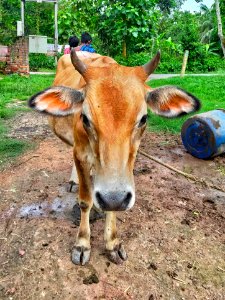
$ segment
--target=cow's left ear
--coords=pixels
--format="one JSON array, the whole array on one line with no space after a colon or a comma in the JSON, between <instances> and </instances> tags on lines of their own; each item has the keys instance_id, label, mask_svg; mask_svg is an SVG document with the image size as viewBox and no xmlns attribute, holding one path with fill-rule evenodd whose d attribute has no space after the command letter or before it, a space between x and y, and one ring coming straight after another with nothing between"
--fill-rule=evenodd
<instances>
[{"instance_id":1,"label":"cow's left ear","mask_svg":"<svg viewBox=\"0 0 225 300\"><path fill-rule=\"evenodd\" d=\"M173 86L164 86L152 90L147 93L146 99L149 107L155 114L166 117L171 118L190 113L196 111L200 108L200 101L196 97L189 93L177 87Z\"/></svg>"},{"instance_id":2,"label":"cow's left ear","mask_svg":"<svg viewBox=\"0 0 225 300\"><path fill-rule=\"evenodd\" d=\"M77 111L81 109L83 100L84 100L84 96L82 92L71 88L60 86L54 86L56 87L51 87L32 96L28 102L28 105L32 108L40 112L42 112L57 116L64 116L72 114Z\"/></svg>"}]
</instances>

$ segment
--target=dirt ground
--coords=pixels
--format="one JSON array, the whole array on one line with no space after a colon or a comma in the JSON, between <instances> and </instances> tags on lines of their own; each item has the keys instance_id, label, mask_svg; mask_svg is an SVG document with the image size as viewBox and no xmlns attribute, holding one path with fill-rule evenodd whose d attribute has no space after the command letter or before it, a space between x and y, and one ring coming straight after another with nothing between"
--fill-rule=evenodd
<instances>
[{"instance_id":1,"label":"dirt ground","mask_svg":"<svg viewBox=\"0 0 225 300\"><path fill-rule=\"evenodd\" d=\"M28 152L0 173L1 188L0 193L0 299L28 299L86 300L99 299L115 300L142 299L153 300L160 299L179 300L184 299L225 300L225 193L202 186L185 178L139 154L135 165L136 203L131 211L118 213L118 229L128 254L128 260L122 265L117 266L109 262L104 255L104 246L103 237L104 219L99 219L92 223L91 230L92 253L90 263L83 267L72 264L70 256L78 228L73 206L77 198L77 188L68 193L68 181L70 176L72 161L71 149L55 138L49 130L45 118L32 112L19 114L13 121L10 136L37 142L36 149ZM183 171L205 179L210 183L225 188L225 155L205 161L194 158L185 151L179 137L146 132L142 140L141 149L146 152Z\"/></svg>"}]
</instances>

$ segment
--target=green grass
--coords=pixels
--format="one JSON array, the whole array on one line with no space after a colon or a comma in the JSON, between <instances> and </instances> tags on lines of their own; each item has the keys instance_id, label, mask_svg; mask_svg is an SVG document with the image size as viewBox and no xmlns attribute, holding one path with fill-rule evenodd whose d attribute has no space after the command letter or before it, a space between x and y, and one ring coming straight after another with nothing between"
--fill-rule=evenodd
<instances>
[{"instance_id":1,"label":"green grass","mask_svg":"<svg viewBox=\"0 0 225 300\"><path fill-rule=\"evenodd\" d=\"M7 104L18 101L24 101L25 105L30 96L44 89L49 86L51 86L55 75L32 75L28 78L15 75L10 75L8 76L4 76L2 80L0 80L0 118L6 118L11 117L14 112L14 109L7 108Z\"/></svg>"},{"instance_id":2,"label":"green grass","mask_svg":"<svg viewBox=\"0 0 225 300\"><path fill-rule=\"evenodd\" d=\"M27 110L27 100L34 94L52 85L54 75L32 75L27 78L16 75L12 75L4 76L1 75L0 82L0 165L3 166L7 162L19 155L25 152L25 150L30 149L34 145L25 141L14 139L7 138L7 134L8 130L5 125L5 120L13 117L18 111L22 111ZM23 103L18 107L12 104L19 101Z\"/></svg>"},{"instance_id":3,"label":"green grass","mask_svg":"<svg viewBox=\"0 0 225 300\"><path fill-rule=\"evenodd\" d=\"M209 76L205 77L201 76L188 76L183 78L175 77L167 79L157 80L151 80L148 84L154 88L159 86L168 85L175 85L182 88L196 96L200 100L202 105L201 110L195 113L196 114L216 109L221 108L225 109L225 75L219 75L217 76ZM150 129L156 131L160 131L176 133L180 133L182 125L190 116L190 115L179 117L181 118L171 119L163 118L155 115L150 112L149 115L149 122L148 124Z\"/></svg>"}]
</instances>

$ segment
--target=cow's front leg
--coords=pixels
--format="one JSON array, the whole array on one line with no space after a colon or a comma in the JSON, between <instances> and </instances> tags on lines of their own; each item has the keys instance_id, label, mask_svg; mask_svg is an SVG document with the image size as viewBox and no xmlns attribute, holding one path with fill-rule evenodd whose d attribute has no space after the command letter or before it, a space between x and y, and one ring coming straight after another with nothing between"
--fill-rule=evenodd
<instances>
[{"instance_id":1,"label":"cow's front leg","mask_svg":"<svg viewBox=\"0 0 225 300\"><path fill-rule=\"evenodd\" d=\"M74 162L73 165L72 170L69 182L70 186L69 188L69 192L72 192L73 186L78 185L79 183L78 175L77 172L76 167Z\"/></svg>"},{"instance_id":2,"label":"cow's front leg","mask_svg":"<svg viewBox=\"0 0 225 300\"><path fill-rule=\"evenodd\" d=\"M90 172L90 168L87 164L83 163L76 159L75 160L76 166L78 174L79 180L79 202L81 213L81 219L75 246L72 251L72 262L78 265L83 265L89 261L91 248L90 243L90 234L89 215L93 204L91 196L91 187Z\"/></svg>"},{"instance_id":3,"label":"cow's front leg","mask_svg":"<svg viewBox=\"0 0 225 300\"><path fill-rule=\"evenodd\" d=\"M106 219L104 235L104 239L106 243L106 252L109 259L116 264L120 264L127 259L127 255L125 251L124 247L117 237L116 220L116 213L111 211L107 212L106 213Z\"/></svg>"}]
</instances>

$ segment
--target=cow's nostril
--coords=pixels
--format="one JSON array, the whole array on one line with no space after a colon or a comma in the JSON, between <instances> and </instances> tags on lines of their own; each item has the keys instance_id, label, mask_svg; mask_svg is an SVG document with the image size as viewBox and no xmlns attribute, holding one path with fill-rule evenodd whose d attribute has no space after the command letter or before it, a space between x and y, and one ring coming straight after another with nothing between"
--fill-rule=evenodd
<instances>
[{"instance_id":1,"label":"cow's nostril","mask_svg":"<svg viewBox=\"0 0 225 300\"><path fill-rule=\"evenodd\" d=\"M101 209L105 210L106 208L107 210L107 205L100 192L96 192L96 198L98 202L99 206L100 204Z\"/></svg>"},{"instance_id":2,"label":"cow's nostril","mask_svg":"<svg viewBox=\"0 0 225 300\"><path fill-rule=\"evenodd\" d=\"M128 206L130 201L132 197L132 193L130 192L129 191L123 201L124 206L127 207Z\"/></svg>"},{"instance_id":3,"label":"cow's nostril","mask_svg":"<svg viewBox=\"0 0 225 300\"><path fill-rule=\"evenodd\" d=\"M122 201L121 206L119 210L126 210L130 203L130 201L132 197L132 193L130 192L128 192Z\"/></svg>"}]
</instances>

